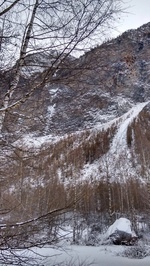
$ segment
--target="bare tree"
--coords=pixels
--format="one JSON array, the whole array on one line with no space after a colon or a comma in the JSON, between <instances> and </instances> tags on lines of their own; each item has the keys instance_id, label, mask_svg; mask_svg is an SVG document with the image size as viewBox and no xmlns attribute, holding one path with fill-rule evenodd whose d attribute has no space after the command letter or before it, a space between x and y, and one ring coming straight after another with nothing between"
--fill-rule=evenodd
<instances>
[{"instance_id":1,"label":"bare tree","mask_svg":"<svg viewBox=\"0 0 150 266\"><path fill-rule=\"evenodd\" d=\"M58 70L63 68L63 63L66 58L73 53L77 53L79 49L84 49L86 44L89 45L93 44L95 34L101 39L107 28L111 27L113 20L117 17L121 10L121 0L71 0L58 1L40 0L21 0L11 1L5 0L0 6L0 25L1 29L0 36L0 51L2 56L1 67L2 76L6 73L8 69L11 70L12 77L1 93L0 126L0 133L3 137L3 127L6 114L25 102L39 88L41 88L49 82L57 81L57 74ZM8 233L2 238L1 249L7 250L4 248L9 245L9 248L21 236L26 232L26 225L29 224L29 235L36 227L37 223L47 218L50 222L57 216L64 211L67 211L71 204L76 209L77 196L75 191L74 202L57 209L48 211L37 217L33 217L27 221L23 221L18 225L17 223L8 225ZM39 79L34 77L28 88L28 91L18 94L18 88L22 73L26 67L35 67L33 63L28 61L29 56L36 53L46 53L51 56L51 63L47 66L43 65L43 70ZM23 159L21 157L18 161L20 168L20 176L22 181L23 171L25 168ZM27 248L37 245L44 244L49 241L44 242L28 242ZM25 264L25 262L17 262L19 266ZM111 208L111 197L110 201L109 211L112 212ZM39 188L38 195L40 197L41 190ZM52 243L53 239L49 242Z\"/></svg>"}]
</instances>

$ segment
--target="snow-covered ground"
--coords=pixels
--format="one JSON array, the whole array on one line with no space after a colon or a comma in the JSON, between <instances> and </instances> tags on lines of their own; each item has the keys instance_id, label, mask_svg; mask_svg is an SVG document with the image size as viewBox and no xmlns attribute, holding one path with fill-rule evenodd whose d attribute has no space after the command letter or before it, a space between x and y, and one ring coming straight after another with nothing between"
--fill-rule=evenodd
<instances>
[{"instance_id":1,"label":"snow-covered ground","mask_svg":"<svg viewBox=\"0 0 150 266\"><path fill-rule=\"evenodd\" d=\"M123 251L124 247L122 246L102 246L98 247L86 246L80 246L72 245L70 246L64 246L63 245L61 249L53 249L49 247L41 248L43 249L37 249L33 250L37 253L42 255L43 257L43 263L45 263L41 265L47 266L58 265L58 263L63 263L60 265L67 266L79 266L81 265L86 266L90 265L95 266L113 266L111 265L118 266L149 266L150 264L150 257L148 257L141 259L131 259L123 257L116 255L120 252Z\"/></svg>"},{"instance_id":2,"label":"snow-covered ground","mask_svg":"<svg viewBox=\"0 0 150 266\"><path fill-rule=\"evenodd\" d=\"M65 266L90 266L88 265L97 266L112 266L112 264L115 266L150 266L150 256L146 256L141 259L138 258L136 259L126 257L123 255L126 249L132 251L133 246L127 246L108 244L102 244L98 246L75 245L71 245L72 234L71 227L69 226L64 228L65 232L62 227L59 232L61 239L59 243L54 246L54 248L50 247L51 246L46 246L42 248L32 248L28 255L34 257L35 259L39 257L41 261L40 265L49 266L56 266L60 265ZM131 222L127 219L122 217L122 218L116 220L108 229L104 235L102 233L103 239L107 239L109 235L117 230L117 229L125 232L130 234L134 234L131 230ZM135 246L137 256L134 252L135 257L139 257L138 254L138 248L139 246ZM144 242L143 245L144 248Z\"/></svg>"},{"instance_id":3,"label":"snow-covered ground","mask_svg":"<svg viewBox=\"0 0 150 266\"><path fill-rule=\"evenodd\" d=\"M74 245L70 245L70 236L72 239L72 234L68 227L64 232L61 230L60 234L62 237L65 231L65 234L68 228L67 238L64 234L64 238L68 239L68 243L62 240L60 243L60 249L53 249L49 247L43 248L40 250L36 248L35 252L47 257L44 263L45 266L58 265L58 263L63 263L60 265L71 266L86 266L90 265L97 266L95 265L104 266L108 266L113 264L116 266L130 266L134 265L139 266L146 266L150 265L150 256L142 259L132 259L122 256L123 252L127 249L131 249L131 246L127 247L126 246L106 245L92 246ZM132 234L131 227L131 223L128 219L124 218L119 218L108 228L107 233L103 235L104 239L114 232L118 229L127 233Z\"/></svg>"},{"instance_id":4,"label":"snow-covered ground","mask_svg":"<svg viewBox=\"0 0 150 266\"><path fill-rule=\"evenodd\" d=\"M105 266L141 266L150 266L150 256L145 256L141 259L137 258L137 259L130 258L123 256L125 250L132 250L133 246L128 246L128 247L120 245L107 244L102 241L101 245L96 246L76 245L71 244L73 236L70 225L63 228L61 227L59 231L60 239L58 243L53 246L44 246L40 248L39 247L35 247L28 250L14 251L13 249L10 254L6 249L6 255L8 254L9 256L15 252L16 257L20 257L27 259L27 263L23 264L13 264L15 265L28 266L26 265L51 266ZM128 233L132 233L130 226L131 226L130 221L125 218L120 218L114 222L114 224L110 226L104 235L102 233L101 238L103 235L105 240L106 235L113 232L117 229L122 230ZM2 253L0 259L0 266L4 266L1 259ZM138 246L135 246L137 253L138 251ZM150 246L147 245L149 251L150 250ZM11 263L6 265L13 265ZM147 255L150 254L148 251ZM143 246L144 248L144 241Z\"/></svg>"}]
</instances>

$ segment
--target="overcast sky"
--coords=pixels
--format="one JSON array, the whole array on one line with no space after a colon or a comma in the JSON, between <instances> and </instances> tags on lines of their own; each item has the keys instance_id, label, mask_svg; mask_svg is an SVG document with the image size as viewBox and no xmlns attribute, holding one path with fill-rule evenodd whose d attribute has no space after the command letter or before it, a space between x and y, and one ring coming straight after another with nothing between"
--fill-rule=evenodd
<instances>
[{"instance_id":1,"label":"overcast sky","mask_svg":"<svg viewBox=\"0 0 150 266\"><path fill-rule=\"evenodd\" d=\"M128 14L123 14L123 15L120 20L120 24L118 25L117 23L118 34L117 33L116 31L115 36L129 29L135 29L148 22L150 22L150 0L124 0L125 3L124 6L127 7L126 12L128 12Z\"/></svg>"}]
</instances>

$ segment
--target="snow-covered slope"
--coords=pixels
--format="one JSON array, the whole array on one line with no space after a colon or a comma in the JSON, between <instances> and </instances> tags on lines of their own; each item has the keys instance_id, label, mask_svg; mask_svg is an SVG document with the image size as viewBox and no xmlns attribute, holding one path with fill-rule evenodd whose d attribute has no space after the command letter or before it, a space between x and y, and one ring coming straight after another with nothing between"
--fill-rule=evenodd
<instances>
[{"instance_id":1,"label":"snow-covered slope","mask_svg":"<svg viewBox=\"0 0 150 266\"><path fill-rule=\"evenodd\" d=\"M116 131L110 143L108 152L101 157L97 160L92 163L85 164L81 172L82 177L85 181L85 179L92 179L109 176L112 181L118 179L123 181L124 179L137 176L138 174L138 169L139 165L133 166L135 158L133 158L134 148L130 149L127 142L127 135L128 127L132 125L133 121L138 121L138 117L143 108L148 105L150 101L148 101L143 103L139 103L131 108L126 114L103 125L99 125L94 129L101 130L106 130L112 126L116 126ZM133 142L134 142L134 127L131 133Z\"/></svg>"},{"instance_id":2,"label":"snow-covered slope","mask_svg":"<svg viewBox=\"0 0 150 266\"><path fill-rule=\"evenodd\" d=\"M34 181L34 188L44 187L59 182L68 186L73 186L76 181L83 183L88 182L94 184L94 181L105 180L122 182L131 178L144 180L149 176L150 162L149 152L150 148L150 103L150 86L149 75L150 71L149 24L137 30L125 33L120 37L93 49L80 58L73 60L69 58L60 64L57 72L47 77L46 83L37 89L28 100L6 114L3 128L0 154L2 161L0 168L3 178L7 180L8 190L11 194L15 189L19 189L21 175L26 190L31 189L30 179ZM53 58L47 55L35 54L27 58L29 69L24 68L18 86L12 99L14 101L28 93L33 85L41 81L45 69L51 65ZM13 70L1 74L0 84L1 88L1 100L4 96L9 83L13 76ZM139 49L141 41L144 45Z\"/></svg>"},{"instance_id":3,"label":"snow-covered slope","mask_svg":"<svg viewBox=\"0 0 150 266\"><path fill-rule=\"evenodd\" d=\"M127 149L127 132L129 125L131 125L134 119L138 119L138 116L140 112L141 112L144 107L150 103L150 101L146 101L148 102L140 103L139 103L130 109L126 114L119 118L120 122L118 126L117 132L114 137L109 151L112 155L118 151L120 153L126 149Z\"/></svg>"},{"instance_id":4,"label":"snow-covered slope","mask_svg":"<svg viewBox=\"0 0 150 266\"><path fill-rule=\"evenodd\" d=\"M138 123L140 114L145 107L149 105L150 101L139 103L135 105L126 113L120 117L103 124L97 123L94 127L89 130L78 131L72 134L59 135L48 135L36 137L32 134L27 134L17 141L13 143L13 146L23 148L25 151L32 150L37 154L43 152L41 151L50 149L51 156L53 156L53 152L51 150L59 147L59 157L60 163L57 171L59 179L67 182L72 179L72 175L67 175L68 169L74 168L73 161L83 161L78 168L73 170L78 171L78 180L82 182L87 180L91 181L109 177L111 181L119 180L124 181L128 178L138 176L142 181L142 177L139 172L141 167L136 160L135 143L135 135L133 123ZM104 143L100 139L104 137L109 131L109 139L107 144L109 148L105 151ZM97 157L93 154L93 159L90 159L91 145L94 145L95 154L98 149L102 149ZM131 127L131 135L133 147L128 146L128 128ZM81 154L84 154L88 144L88 159L85 158L75 151L78 149ZM74 159L67 163L65 159L73 153L74 153ZM101 148L97 145L96 139L99 138L99 146L102 142ZM54 162L51 161L52 167ZM48 148L52 146L54 148ZM60 168L63 167L63 170ZM71 143L69 143L71 139Z\"/></svg>"}]
</instances>

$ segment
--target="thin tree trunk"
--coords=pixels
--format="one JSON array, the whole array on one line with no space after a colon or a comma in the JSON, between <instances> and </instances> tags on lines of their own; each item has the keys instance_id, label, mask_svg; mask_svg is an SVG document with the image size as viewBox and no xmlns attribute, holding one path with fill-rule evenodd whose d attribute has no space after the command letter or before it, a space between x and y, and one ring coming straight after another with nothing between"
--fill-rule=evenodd
<instances>
[{"instance_id":1,"label":"thin tree trunk","mask_svg":"<svg viewBox=\"0 0 150 266\"><path fill-rule=\"evenodd\" d=\"M10 99L11 99L14 92L17 87L20 77L22 66L24 65L24 61L27 51L30 38L36 13L39 4L39 0L36 0L35 3L32 13L30 21L28 27L27 31L22 41L22 45L18 62L16 66L16 72L13 80L11 84L9 89L5 95L4 100L2 106L0 117L0 133L1 135L4 120L5 118L6 112L9 105Z\"/></svg>"},{"instance_id":2,"label":"thin tree trunk","mask_svg":"<svg viewBox=\"0 0 150 266\"><path fill-rule=\"evenodd\" d=\"M73 243L76 243L76 226L77 228L76 220L77 211L76 207L77 209L76 203L77 199L77 195L76 180L76 174L75 176L74 179L75 177L74 190L74 203L73 218Z\"/></svg>"}]
</instances>

